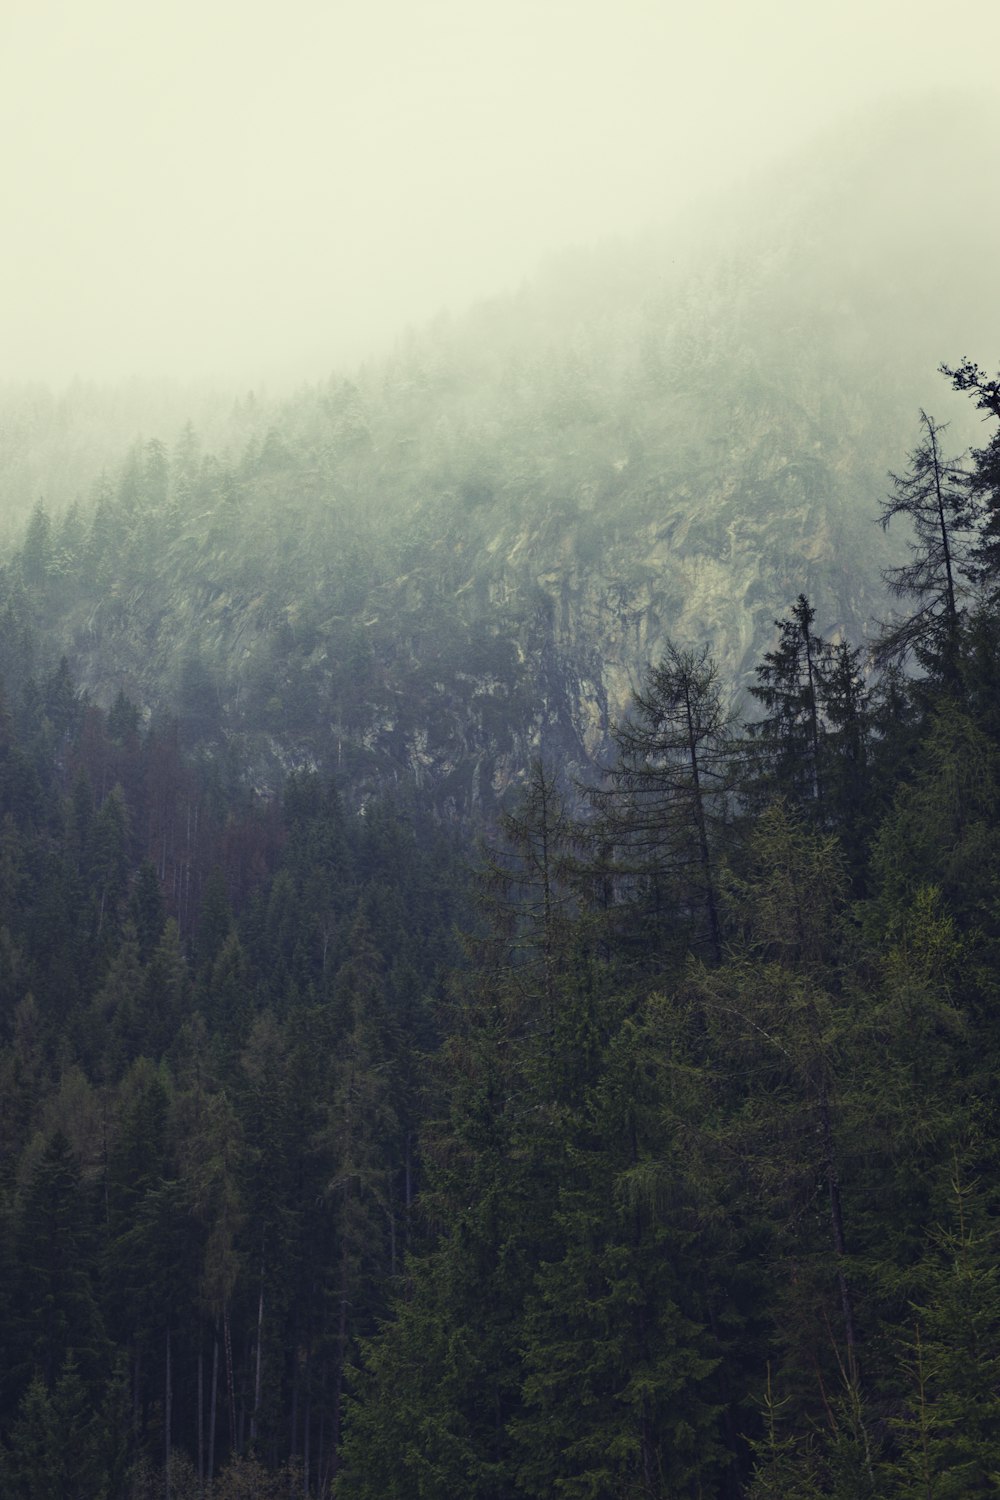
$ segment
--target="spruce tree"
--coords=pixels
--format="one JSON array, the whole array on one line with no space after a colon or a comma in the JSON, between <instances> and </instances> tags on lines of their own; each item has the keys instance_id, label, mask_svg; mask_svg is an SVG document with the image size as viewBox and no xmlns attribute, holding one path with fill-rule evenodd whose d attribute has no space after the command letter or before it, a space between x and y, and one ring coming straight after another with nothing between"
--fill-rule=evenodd
<instances>
[{"instance_id":1,"label":"spruce tree","mask_svg":"<svg viewBox=\"0 0 1000 1500\"><path fill-rule=\"evenodd\" d=\"M631 715L611 732L619 755L600 787L589 792L598 817L590 831L591 843L603 851L597 869L607 868L607 853L612 853L611 873L627 906L645 912L646 941L655 948L692 946L718 962L722 943L717 870L724 833L736 744L716 665L706 648L697 653L669 643L659 664L649 669L634 697Z\"/></svg>"},{"instance_id":2,"label":"spruce tree","mask_svg":"<svg viewBox=\"0 0 1000 1500\"><path fill-rule=\"evenodd\" d=\"M775 622L780 634L776 648L766 653L756 671L757 680L749 691L762 707L761 717L748 724L748 776L743 793L757 809L776 797L783 797L817 826L824 822L826 788L821 744L823 736L821 690L823 672L829 647L811 631L816 612L804 594L800 594L785 620Z\"/></svg>"},{"instance_id":3,"label":"spruce tree","mask_svg":"<svg viewBox=\"0 0 1000 1500\"><path fill-rule=\"evenodd\" d=\"M995 431L985 446L972 452L972 462L966 477L971 504L971 515L978 531L970 553L972 575L984 591L987 604L994 604L1000 589L1000 431ZM942 364L941 371L950 378L955 389L974 396L977 409L1000 422L1000 377L991 379L966 357L955 369Z\"/></svg>"}]
</instances>

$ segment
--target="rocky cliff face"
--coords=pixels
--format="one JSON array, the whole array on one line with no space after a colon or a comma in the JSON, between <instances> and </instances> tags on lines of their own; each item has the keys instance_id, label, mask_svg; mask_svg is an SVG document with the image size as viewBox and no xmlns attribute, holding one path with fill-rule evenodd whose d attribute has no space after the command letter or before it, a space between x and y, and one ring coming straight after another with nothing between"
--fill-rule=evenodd
<instances>
[{"instance_id":1,"label":"rocky cliff face","mask_svg":"<svg viewBox=\"0 0 1000 1500\"><path fill-rule=\"evenodd\" d=\"M774 621L805 591L823 636L861 642L886 607L879 574L893 558L875 520L890 468L904 469L921 403L947 419L949 394L934 366L963 352L946 335L950 317L961 330L992 262L981 244L957 265L950 313L940 271L941 236L917 235L897 191L892 223L877 204L888 167L870 149L864 171L841 169L826 199L815 185L754 209L753 231L664 239L569 260L531 288L411 339L388 364L310 390L243 423L243 444L227 456L201 450L189 431L172 452L157 443L134 448L89 515L66 521L32 557L29 607L54 659L65 650L85 687L106 704L122 689L151 714L175 714L189 743L246 768L258 786L274 785L290 765L308 763L336 773L357 795L412 782L444 811L464 817L501 799L538 752L583 778L609 754L609 732L666 642L711 647L737 695L774 637ZM986 326L991 289L984 285L978 330L986 346L1000 333ZM27 571L25 556L8 571L8 592ZM953 452L974 436L955 429ZM990 347L967 351L989 364Z\"/></svg>"}]
</instances>

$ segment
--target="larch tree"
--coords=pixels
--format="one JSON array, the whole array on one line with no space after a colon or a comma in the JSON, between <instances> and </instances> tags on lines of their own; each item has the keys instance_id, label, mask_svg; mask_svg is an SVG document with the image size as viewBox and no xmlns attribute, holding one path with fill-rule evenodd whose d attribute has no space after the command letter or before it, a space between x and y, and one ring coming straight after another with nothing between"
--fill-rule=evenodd
<instances>
[{"instance_id":1,"label":"larch tree","mask_svg":"<svg viewBox=\"0 0 1000 1500\"><path fill-rule=\"evenodd\" d=\"M921 410L922 438L911 454L907 472L891 475L892 491L882 507L879 524L886 530L897 517L906 517L911 526L910 561L887 570L883 576L892 596L914 601L913 613L884 627L876 648L877 659L883 662L914 657L924 672L954 692L958 690L960 633L966 609L963 589L967 582L972 526L967 472L960 461L944 456L939 439L945 428Z\"/></svg>"}]
</instances>

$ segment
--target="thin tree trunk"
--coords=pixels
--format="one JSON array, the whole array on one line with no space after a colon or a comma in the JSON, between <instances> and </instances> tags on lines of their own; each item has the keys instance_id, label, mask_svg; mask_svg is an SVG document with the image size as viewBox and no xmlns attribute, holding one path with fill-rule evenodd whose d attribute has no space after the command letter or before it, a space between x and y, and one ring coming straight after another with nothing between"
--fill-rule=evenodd
<instances>
[{"instance_id":1,"label":"thin tree trunk","mask_svg":"<svg viewBox=\"0 0 1000 1500\"><path fill-rule=\"evenodd\" d=\"M168 1325L166 1333L165 1388L164 1403L164 1486L165 1500L171 1500L171 1443L172 1397L171 1340L171 1330Z\"/></svg>"},{"instance_id":2,"label":"thin tree trunk","mask_svg":"<svg viewBox=\"0 0 1000 1500\"><path fill-rule=\"evenodd\" d=\"M137 1339L135 1350L133 1392L133 1442L138 1448L140 1429L140 1393L141 1353L139 1344Z\"/></svg>"},{"instance_id":3,"label":"thin tree trunk","mask_svg":"<svg viewBox=\"0 0 1000 1500\"><path fill-rule=\"evenodd\" d=\"M646 1495L653 1496L656 1491L655 1483L656 1457L650 1422L647 1414L644 1409L640 1418L640 1444L642 1460L644 1488Z\"/></svg>"},{"instance_id":4,"label":"thin tree trunk","mask_svg":"<svg viewBox=\"0 0 1000 1500\"><path fill-rule=\"evenodd\" d=\"M197 1477L199 1496L204 1494L204 1399L203 1338L199 1330L197 1365Z\"/></svg>"},{"instance_id":5,"label":"thin tree trunk","mask_svg":"<svg viewBox=\"0 0 1000 1500\"><path fill-rule=\"evenodd\" d=\"M950 541L945 513L942 477L936 437L936 429L926 414L921 413L930 439L934 476L935 496L946 577L946 604L950 639L954 640L957 632L958 615L953 573Z\"/></svg>"},{"instance_id":6,"label":"thin tree trunk","mask_svg":"<svg viewBox=\"0 0 1000 1500\"><path fill-rule=\"evenodd\" d=\"M320 1387L320 1406L319 1429L317 1437L317 1448L318 1452L317 1467L317 1491L320 1496L326 1492L329 1469L325 1451L326 1387L325 1375L326 1371L324 1364Z\"/></svg>"},{"instance_id":7,"label":"thin tree trunk","mask_svg":"<svg viewBox=\"0 0 1000 1500\"><path fill-rule=\"evenodd\" d=\"M694 714L689 683L684 686L686 722L699 851L709 924L712 953L716 963L721 962L721 935L707 833L707 829L694 724Z\"/></svg>"},{"instance_id":8,"label":"thin tree trunk","mask_svg":"<svg viewBox=\"0 0 1000 1500\"><path fill-rule=\"evenodd\" d=\"M288 1446L289 1461L294 1462L297 1450L298 1414L300 1378L300 1366L298 1354L298 1330L296 1326L293 1345L291 1405L290 1412Z\"/></svg>"},{"instance_id":9,"label":"thin tree trunk","mask_svg":"<svg viewBox=\"0 0 1000 1500\"><path fill-rule=\"evenodd\" d=\"M824 1093L821 1097L820 1109L824 1140L825 1162L829 1193L831 1237L835 1255L836 1271L844 1322L848 1372L851 1380L856 1383L858 1378L855 1331L852 1303L844 1269L845 1245L842 1210L829 1106Z\"/></svg>"},{"instance_id":10,"label":"thin tree trunk","mask_svg":"<svg viewBox=\"0 0 1000 1500\"><path fill-rule=\"evenodd\" d=\"M390 1275L394 1279L396 1275L396 1221L395 1214L391 1206L386 1210L389 1223L390 1239Z\"/></svg>"},{"instance_id":11,"label":"thin tree trunk","mask_svg":"<svg viewBox=\"0 0 1000 1500\"><path fill-rule=\"evenodd\" d=\"M261 1395L262 1351L262 1331L264 1307L264 1263L262 1254L260 1266L259 1293L255 1370L254 1401L250 1427L250 1442L252 1448L256 1441L258 1417Z\"/></svg>"},{"instance_id":12,"label":"thin tree trunk","mask_svg":"<svg viewBox=\"0 0 1000 1500\"><path fill-rule=\"evenodd\" d=\"M344 1370L346 1358L348 1309L349 1298L348 1276L349 1260L347 1246L347 1237L345 1232L343 1240L341 1259L341 1285L339 1302L337 1343L338 1349L332 1412L332 1448L330 1468L334 1477L338 1471ZM347 1218L346 1203L348 1189L345 1187L345 1227Z\"/></svg>"},{"instance_id":13,"label":"thin tree trunk","mask_svg":"<svg viewBox=\"0 0 1000 1500\"><path fill-rule=\"evenodd\" d=\"M809 704L809 718L813 757L813 787L814 797L818 807L822 808L822 790L820 774L820 760L818 706L818 697L816 683L816 673L812 656L812 645L809 629L809 620L806 616L802 629L805 650Z\"/></svg>"},{"instance_id":14,"label":"thin tree trunk","mask_svg":"<svg viewBox=\"0 0 1000 1500\"><path fill-rule=\"evenodd\" d=\"M214 1477L214 1468L216 1429L218 1375L219 1349L218 1328L216 1324L213 1339L213 1351L209 1430L208 1462L207 1467L207 1481L210 1486Z\"/></svg>"},{"instance_id":15,"label":"thin tree trunk","mask_svg":"<svg viewBox=\"0 0 1000 1500\"><path fill-rule=\"evenodd\" d=\"M307 1356L305 1376L304 1409L303 1424L303 1472L304 1494L307 1498L310 1492L311 1430L311 1367Z\"/></svg>"},{"instance_id":16,"label":"thin tree trunk","mask_svg":"<svg viewBox=\"0 0 1000 1500\"><path fill-rule=\"evenodd\" d=\"M412 1132L407 1130L405 1140L405 1207L403 1241L404 1252L409 1250L410 1244L410 1232L411 1210L413 1198Z\"/></svg>"},{"instance_id":17,"label":"thin tree trunk","mask_svg":"<svg viewBox=\"0 0 1000 1500\"><path fill-rule=\"evenodd\" d=\"M239 1453L236 1417L231 1332L228 1303L224 1307L223 1320L224 1344L226 1368L227 1391L231 1449L234 1454Z\"/></svg>"},{"instance_id":18,"label":"thin tree trunk","mask_svg":"<svg viewBox=\"0 0 1000 1500\"><path fill-rule=\"evenodd\" d=\"M407 1131L406 1136L405 1159L405 1205L408 1213L412 1205L413 1197L412 1172L412 1131Z\"/></svg>"}]
</instances>

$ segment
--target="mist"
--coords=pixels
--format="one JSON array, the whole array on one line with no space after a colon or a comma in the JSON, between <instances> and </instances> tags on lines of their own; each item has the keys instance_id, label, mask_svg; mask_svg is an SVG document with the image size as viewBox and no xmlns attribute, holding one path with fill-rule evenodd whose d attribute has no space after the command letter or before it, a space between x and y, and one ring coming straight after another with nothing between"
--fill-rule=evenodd
<instances>
[{"instance_id":1,"label":"mist","mask_svg":"<svg viewBox=\"0 0 1000 1500\"><path fill-rule=\"evenodd\" d=\"M749 7L725 0L690 8L632 0L615 6L515 0L502 7L438 0L419 6L384 0L362 7L297 0L281 8L181 0L167 11L100 0L82 10L64 0L10 0L0 32L0 116L8 146L2 176L6 226L0 244L0 379L64 384L74 378L115 382L134 375L272 385L318 377L383 353L406 328L518 286L558 251L685 220L702 204L725 200L819 134L830 139L931 90L941 113L942 85L996 102L995 50L1000 24L991 4L967 4L944 32L930 6L858 3L820 10L784 0ZM994 213L989 192L977 209Z\"/></svg>"}]
</instances>

